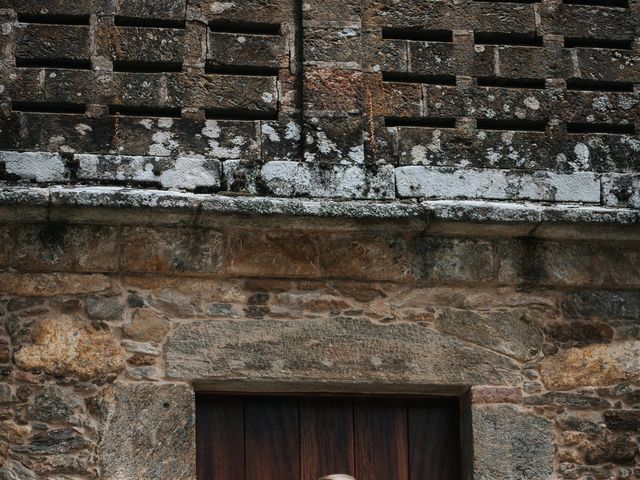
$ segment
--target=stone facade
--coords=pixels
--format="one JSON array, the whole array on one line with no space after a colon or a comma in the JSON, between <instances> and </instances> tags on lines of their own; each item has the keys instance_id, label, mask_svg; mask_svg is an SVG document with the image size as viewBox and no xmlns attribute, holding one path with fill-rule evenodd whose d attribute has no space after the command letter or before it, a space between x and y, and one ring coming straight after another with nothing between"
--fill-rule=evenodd
<instances>
[{"instance_id":1,"label":"stone facade","mask_svg":"<svg viewBox=\"0 0 640 480\"><path fill-rule=\"evenodd\" d=\"M443 1L407 0L0 0L0 480L137 479L195 480L194 392L314 392L445 395L462 399L463 480L640 480L640 4L639 0Z\"/></svg>"},{"instance_id":2,"label":"stone facade","mask_svg":"<svg viewBox=\"0 0 640 480\"><path fill-rule=\"evenodd\" d=\"M1 0L0 13L0 180L44 184L124 185L263 196L368 199L450 198L581 203L621 208L640 208L640 3L636 0L505 2L462 0L436 2L383 0L347 1L337 6L324 0L245 0L241 2L140 0L131 5L123 0L40 1Z\"/></svg>"},{"instance_id":3,"label":"stone facade","mask_svg":"<svg viewBox=\"0 0 640 480\"><path fill-rule=\"evenodd\" d=\"M570 233L572 226L565 223L564 234L518 236L524 223L502 223L502 236L471 235L469 223L452 222L467 233L447 236L427 233L444 228L418 215L402 221L351 217L271 215L267 226L230 212L203 215L195 226L187 210L161 208L166 222L160 227L134 221L128 210L103 208L101 225L79 221L93 217L92 208L51 209L66 220L7 223L1 247L2 331L0 338L0 459L0 478L195 479L194 391L405 393L464 395L470 404L466 412L465 479L580 479L640 478L638 442L640 410L640 245L632 238L601 242Z\"/></svg>"}]
</instances>

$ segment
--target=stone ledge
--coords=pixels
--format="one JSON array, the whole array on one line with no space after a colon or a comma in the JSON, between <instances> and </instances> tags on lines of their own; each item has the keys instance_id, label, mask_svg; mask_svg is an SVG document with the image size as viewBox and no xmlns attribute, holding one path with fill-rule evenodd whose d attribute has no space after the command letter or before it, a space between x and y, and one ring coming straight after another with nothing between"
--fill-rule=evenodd
<instances>
[{"instance_id":1,"label":"stone ledge","mask_svg":"<svg viewBox=\"0 0 640 480\"><path fill-rule=\"evenodd\" d=\"M75 187L6 187L0 187L0 219L5 222L38 222L46 220L65 221L73 223L122 224L150 224L216 226L231 223L235 226L261 226L262 222L271 227L285 226L289 228L316 228L324 222L331 222L331 228L361 229L364 224L369 229L378 224L387 228L420 231L435 235L528 236L543 238L590 238L626 240L640 238L640 210L570 204L549 205L527 202L501 202L452 200L410 201L349 201L256 197L193 193L120 187L79 186Z\"/></svg>"}]
</instances>

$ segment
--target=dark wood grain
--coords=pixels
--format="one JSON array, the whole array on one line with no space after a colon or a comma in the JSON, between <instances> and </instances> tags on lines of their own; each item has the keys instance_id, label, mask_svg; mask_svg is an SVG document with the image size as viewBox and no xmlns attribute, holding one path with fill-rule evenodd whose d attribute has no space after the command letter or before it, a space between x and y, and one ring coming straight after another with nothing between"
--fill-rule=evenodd
<instances>
[{"instance_id":1,"label":"dark wood grain","mask_svg":"<svg viewBox=\"0 0 640 480\"><path fill-rule=\"evenodd\" d=\"M236 480L245 478L244 461L244 430L242 426L244 422L243 403L236 398L218 397L203 395L198 395L196 401L196 425L197 445L196 456L198 480Z\"/></svg>"},{"instance_id":2,"label":"dark wood grain","mask_svg":"<svg viewBox=\"0 0 640 480\"><path fill-rule=\"evenodd\" d=\"M359 400L354 400L354 416L356 475L357 480L408 480L408 449L407 418L406 405L404 401L390 398L385 399Z\"/></svg>"},{"instance_id":3,"label":"dark wood grain","mask_svg":"<svg viewBox=\"0 0 640 480\"><path fill-rule=\"evenodd\" d=\"M218 396L196 395L197 480L315 480L330 473L345 473L353 475L359 480L459 480L462 468L461 449L461 413L458 399L427 399L322 397Z\"/></svg>"},{"instance_id":4,"label":"dark wood grain","mask_svg":"<svg viewBox=\"0 0 640 480\"><path fill-rule=\"evenodd\" d=\"M427 402L423 401L409 401L408 406L409 460L409 479L414 480L458 480L460 475L460 436L459 415L456 402L449 400L432 400Z\"/></svg>"},{"instance_id":5,"label":"dark wood grain","mask_svg":"<svg viewBox=\"0 0 640 480\"><path fill-rule=\"evenodd\" d=\"M300 449L298 400L290 398L263 397L261 398L248 398L245 402L245 452L246 480L300 480Z\"/></svg>"},{"instance_id":6,"label":"dark wood grain","mask_svg":"<svg viewBox=\"0 0 640 480\"><path fill-rule=\"evenodd\" d=\"M338 398L318 397L301 399L300 408L301 460L301 480L316 480L328 474L337 473L355 474L354 449L353 416L352 400L347 398Z\"/></svg>"}]
</instances>

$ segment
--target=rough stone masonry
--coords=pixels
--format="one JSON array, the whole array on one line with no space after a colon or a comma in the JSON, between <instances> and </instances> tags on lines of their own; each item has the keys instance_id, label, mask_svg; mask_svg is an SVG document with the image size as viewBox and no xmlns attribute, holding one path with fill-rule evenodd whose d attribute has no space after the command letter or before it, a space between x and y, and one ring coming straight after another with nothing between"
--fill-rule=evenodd
<instances>
[{"instance_id":1,"label":"rough stone masonry","mask_svg":"<svg viewBox=\"0 0 640 480\"><path fill-rule=\"evenodd\" d=\"M75 479L195 480L194 392L327 392L450 395L464 398L463 479L468 480L640 480L640 2L636 0L553 0L506 2L471 0L0 0L0 480Z\"/></svg>"}]
</instances>

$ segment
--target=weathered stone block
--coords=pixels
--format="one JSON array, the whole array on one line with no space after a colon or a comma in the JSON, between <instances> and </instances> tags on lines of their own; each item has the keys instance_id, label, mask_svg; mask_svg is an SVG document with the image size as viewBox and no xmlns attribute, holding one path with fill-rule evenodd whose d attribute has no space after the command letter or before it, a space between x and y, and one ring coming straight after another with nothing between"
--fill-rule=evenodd
<instances>
[{"instance_id":1,"label":"weathered stone block","mask_svg":"<svg viewBox=\"0 0 640 480\"><path fill-rule=\"evenodd\" d=\"M304 105L305 110L314 111L329 111L358 113L362 111L363 89L363 76L361 72L348 70L323 69L314 67L305 69L304 90L305 88Z\"/></svg>"},{"instance_id":2,"label":"weathered stone block","mask_svg":"<svg viewBox=\"0 0 640 480\"><path fill-rule=\"evenodd\" d=\"M523 258L522 245L516 241L502 240L453 239L438 237L427 237L420 239L416 239L412 242L413 264L414 277L418 280L433 282L464 282L475 283L480 282L513 283L519 281L519 273Z\"/></svg>"},{"instance_id":3,"label":"weathered stone block","mask_svg":"<svg viewBox=\"0 0 640 480\"><path fill-rule=\"evenodd\" d=\"M16 30L16 43L14 47L14 53L16 57L31 59L43 59L88 60L90 56L90 33L89 26L65 25L19 24Z\"/></svg>"},{"instance_id":4,"label":"weathered stone block","mask_svg":"<svg viewBox=\"0 0 640 480\"><path fill-rule=\"evenodd\" d=\"M86 299L85 304L86 312L90 319L95 320L121 320L124 310L124 306L118 297L111 297L97 296L93 295Z\"/></svg>"},{"instance_id":5,"label":"weathered stone block","mask_svg":"<svg viewBox=\"0 0 640 480\"><path fill-rule=\"evenodd\" d=\"M524 397L523 403L529 405L544 405L559 406L573 409L588 410L606 408L612 406L606 399L583 393L557 392L548 392L543 394Z\"/></svg>"},{"instance_id":6,"label":"weathered stone block","mask_svg":"<svg viewBox=\"0 0 640 480\"><path fill-rule=\"evenodd\" d=\"M579 242L573 243L548 241L541 244L537 250L541 281L548 285L597 286L613 288L618 287L640 287L640 250L635 243L589 243Z\"/></svg>"},{"instance_id":7,"label":"weathered stone block","mask_svg":"<svg viewBox=\"0 0 640 480\"><path fill-rule=\"evenodd\" d=\"M529 173L501 170L485 170L432 168L412 166L410 167L400 167L395 170L397 190L400 197L480 198L508 200L515 199L524 200L581 202L600 203L600 181L595 174L588 172L578 172L570 174L561 174L544 171Z\"/></svg>"},{"instance_id":8,"label":"weathered stone block","mask_svg":"<svg viewBox=\"0 0 640 480\"><path fill-rule=\"evenodd\" d=\"M127 0L115 0L116 2L118 15L125 17L140 18L155 18L181 20L185 19L186 0L138 0L134 3Z\"/></svg>"},{"instance_id":9,"label":"weathered stone block","mask_svg":"<svg viewBox=\"0 0 640 480\"><path fill-rule=\"evenodd\" d=\"M109 278L100 274L92 274L84 275L68 273L29 274L0 273L0 283L3 293L10 295L24 296L29 297L52 297L62 295L69 295L85 293L101 292L109 289L111 285Z\"/></svg>"},{"instance_id":10,"label":"weathered stone block","mask_svg":"<svg viewBox=\"0 0 640 480\"><path fill-rule=\"evenodd\" d=\"M618 50L599 48L577 48L577 59L581 77L585 79L607 81L630 82L640 82L640 55L637 51L623 50Z\"/></svg>"},{"instance_id":11,"label":"weathered stone block","mask_svg":"<svg viewBox=\"0 0 640 480\"><path fill-rule=\"evenodd\" d=\"M276 113L278 101L277 78L269 76L244 76L207 74L203 75L189 74L180 74L172 77L168 82L167 89L170 96L182 99L183 105L193 108L212 109L215 116L215 111L236 110L246 114L250 112Z\"/></svg>"},{"instance_id":12,"label":"weathered stone block","mask_svg":"<svg viewBox=\"0 0 640 480\"><path fill-rule=\"evenodd\" d=\"M623 9L609 8L603 9L596 6L559 4L560 5L542 5L539 11L541 19L539 29L542 34L548 34L561 35L567 37L584 38L630 39L634 37L634 30L637 24L632 15Z\"/></svg>"},{"instance_id":13,"label":"weathered stone block","mask_svg":"<svg viewBox=\"0 0 640 480\"><path fill-rule=\"evenodd\" d=\"M124 336L133 340L143 342L152 342L161 343L171 326L168 321L149 310L143 309L137 309L134 313L130 324L126 324L122 327Z\"/></svg>"},{"instance_id":14,"label":"weathered stone block","mask_svg":"<svg viewBox=\"0 0 640 480\"><path fill-rule=\"evenodd\" d=\"M582 318L587 319L596 318L600 318L606 321L608 319L624 319L640 321L640 295L633 291L591 290L584 290L580 291L567 291L562 302L562 308L566 315L571 318Z\"/></svg>"},{"instance_id":15,"label":"weathered stone block","mask_svg":"<svg viewBox=\"0 0 640 480\"><path fill-rule=\"evenodd\" d=\"M185 271L211 273L220 271L223 262L224 242L222 234L213 230L202 228L197 229L132 227L124 230L123 247L121 257L121 268L126 271L145 272L174 272Z\"/></svg>"},{"instance_id":16,"label":"weathered stone block","mask_svg":"<svg viewBox=\"0 0 640 480\"><path fill-rule=\"evenodd\" d=\"M437 316L436 327L444 333L455 336L502 353L522 361L532 359L539 353L543 343L543 332L539 320L525 310L514 310L502 312L479 313L475 312L449 309Z\"/></svg>"},{"instance_id":17,"label":"weathered stone block","mask_svg":"<svg viewBox=\"0 0 640 480\"><path fill-rule=\"evenodd\" d=\"M457 72L453 54L453 43L439 42L432 42L413 41L408 42L409 60L409 67L408 71L413 74L422 75L431 75L436 76L455 75Z\"/></svg>"},{"instance_id":18,"label":"weathered stone block","mask_svg":"<svg viewBox=\"0 0 640 480\"><path fill-rule=\"evenodd\" d=\"M219 160L199 157L181 157L177 158L144 156L104 155L90 155L84 154L75 156L79 164L77 175L79 179L86 180L113 181L125 181L151 183L156 183L166 188L175 188L192 190L198 188L220 188L221 164Z\"/></svg>"},{"instance_id":19,"label":"weathered stone block","mask_svg":"<svg viewBox=\"0 0 640 480\"><path fill-rule=\"evenodd\" d=\"M75 409L82 404L81 400L62 387L54 385L47 385L33 400L31 404L28 406L27 413L28 418L46 423L59 422L68 422L73 414Z\"/></svg>"},{"instance_id":20,"label":"weathered stone block","mask_svg":"<svg viewBox=\"0 0 640 480\"><path fill-rule=\"evenodd\" d=\"M314 236L303 233L292 232L250 231L239 230L230 233L227 242L229 246L227 253L228 263L228 269L230 273L251 276L269 276L314 277L319 275L317 240Z\"/></svg>"},{"instance_id":21,"label":"weathered stone block","mask_svg":"<svg viewBox=\"0 0 640 480\"><path fill-rule=\"evenodd\" d=\"M36 182L65 182L69 177L69 173L65 164L60 155L56 153L36 152L0 152L0 163L9 178L34 180Z\"/></svg>"},{"instance_id":22,"label":"weathered stone block","mask_svg":"<svg viewBox=\"0 0 640 480\"><path fill-rule=\"evenodd\" d=\"M375 110L376 114L392 117L419 117L422 113L422 86L418 84L391 82L384 82L380 84L380 92L375 99Z\"/></svg>"},{"instance_id":23,"label":"weathered stone block","mask_svg":"<svg viewBox=\"0 0 640 480\"><path fill-rule=\"evenodd\" d=\"M234 3L221 1L201 0L196 0L189 3L199 10L204 18L211 21L222 22L238 22L271 23L293 22L294 16L294 3L290 0L273 0L269 1L261 0L246 0Z\"/></svg>"},{"instance_id":24,"label":"weathered stone block","mask_svg":"<svg viewBox=\"0 0 640 480\"><path fill-rule=\"evenodd\" d=\"M63 376L76 376L83 380L90 380L109 373L122 371L125 367L125 358L124 351L116 342L111 332L99 329L66 316L62 316L55 318L48 318L39 322L32 330L31 335L32 345L23 345L14 355L15 361L18 366L28 370L42 370L52 375Z\"/></svg>"},{"instance_id":25,"label":"weathered stone block","mask_svg":"<svg viewBox=\"0 0 640 480\"><path fill-rule=\"evenodd\" d=\"M471 388L472 404L485 404L508 403L518 404L522 402L522 392L520 388L516 387L479 386Z\"/></svg>"},{"instance_id":26,"label":"weathered stone block","mask_svg":"<svg viewBox=\"0 0 640 480\"><path fill-rule=\"evenodd\" d=\"M191 387L187 385L137 383L133 384L116 383L102 391L94 404L99 420L99 448L102 479L108 480L119 480L125 478L134 478L142 480L169 479L182 480L192 480L195 476L195 419L194 396Z\"/></svg>"},{"instance_id":27,"label":"weathered stone block","mask_svg":"<svg viewBox=\"0 0 640 480\"><path fill-rule=\"evenodd\" d=\"M11 263L16 269L36 270L114 271L117 269L118 248L117 241L117 228L106 226L86 226L50 222L37 225L17 225L12 228L12 243L0 246L0 251L8 247L12 253Z\"/></svg>"},{"instance_id":28,"label":"weathered stone block","mask_svg":"<svg viewBox=\"0 0 640 480\"><path fill-rule=\"evenodd\" d=\"M227 33L211 32L208 37L209 47L207 51L207 62L211 66L265 67L275 69L288 66L288 56L285 57L286 51L285 39L281 36Z\"/></svg>"},{"instance_id":29,"label":"weathered stone block","mask_svg":"<svg viewBox=\"0 0 640 480\"><path fill-rule=\"evenodd\" d=\"M553 423L547 418L518 410L518 407L503 405L475 405L472 409L474 448L474 478L481 480L545 480L551 477L554 451L554 432Z\"/></svg>"},{"instance_id":30,"label":"weathered stone block","mask_svg":"<svg viewBox=\"0 0 640 480\"><path fill-rule=\"evenodd\" d=\"M516 363L501 355L482 349L478 349L463 341L439 333L422 324L408 323L382 325L360 318L324 318L320 319L298 319L292 321L259 320L198 322L182 325L169 336L165 348L165 357L168 377L183 379L196 379L207 382L232 378L258 382L263 380L304 385L344 384L377 385L382 384L429 385L494 384L513 385L519 381L519 368Z\"/></svg>"},{"instance_id":31,"label":"weathered stone block","mask_svg":"<svg viewBox=\"0 0 640 480\"><path fill-rule=\"evenodd\" d=\"M531 35L535 33L536 29L535 12L535 6L531 4L508 5L504 3L496 2L478 2L467 5L460 4L458 15L455 21L460 27L458 29L472 30L482 32L510 33L527 34Z\"/></svg>"},{"instance_id":32,"label":"weathered stone block","mask_svg":"<svg viewBox=\"0 0 640 480\"><path fill-rule=\"evenodd\" d=\"M561 344L563 346L576 347L602 343L608 343L612 340L614 331L610 326L602 323L582 321L584 322L559 322L547 323L544 329L546 334L551 341Z\"/></svg>"},{"instance_id":33,"label":"weathered stone block","mask_svg":"<svg viewBox=\"0 0 640 480\"><path fill-rule=\"evenodd\" d=\"M297 121L292 119L286 122L279 121L263 121L260 125L261 155L264 160L273 161L300 161L302 154L301 142L302 134L301 124ZM245 154L245 160L250 159Z\"/></svg>"},{"instance_id":34,"label":"weathered stone block","mask_svg":"<svg viewBox=\"0 0 640 480\"><path fill-rule=\"evenodd\" d=\"M627 340L604 345L594 345L582 348L573 348L565 350L544 359L541 367L542 379L549 390L568 390L583 386L592 386L609 385L625 381L637 382L640 377L640 342L635 340Z\"/></svg>"},{"instance_id":35,"label":"weathered stone block","mask_svg":"<svg viewBox=\"0 0 640 480\"><path fill-rule=\"evenodd\" d=\"M603 204L614 207L640 208L640 175L612 174L604 175L602 180L603 192ZM638 147L640 148L640 141Z\"/></svg>"},{"instance_id":36,"label":"weathered stone block","mask_svg":"<svg viewBox=\"0 0 640 480\"><path fill-rule=\"evenodd\" d=\"M500 77L522 79L520 78L533 79L560 78L569 78L573 73L573 67L570 50L560 48L547 48L512 46L500 46L498 51Z\"/></svg>"},{"instance_id":37,"label":"weathered stone block","mask_svg":"<svg viewBox=\"0 0 640 480\"><path fill-rule=\"evenodd\" d=\"M306 162L320 164L325 166L337 164L363 164L365 160L363 144L363 119L359 116L342 116L338 117L313 117L306 120L303 127L305 144L304 149L304 158Z\"/></svg>"},{"instance_id":38,"label":"weathered stone block","mask_svg":"<svg viewBox=\"0 0 640 480\"><path fill-rule=\"evenodd\" d=\"M357 199L384 199L393 197L393 168L389 165L383 165L376 169L369 169L361 165L333 165L324 169L321 165L314 165L310 162L304 163L273 161L262 166L259 179L260 184L268 193L278 196L338 197Z\"/></svg>"},{"instance_id":39,"label":"weathered stone block","mask_svg":"<svg viewBox=\"0 0 640 480\"><path fill-rule=\"evenodd\" d=\"M18 462L9 458L0 469L0 480L39 480L39 476L34 472Z\"/></svg>"},{"instance_id":40,"label":"weathered stone block","mask_svg":"<svg viewBox=\"0 0 640 480\"><path fill-rule=\"evenodd\" d=\"M305 42L304 49L304 60L307 65L323 65L341 68L359 68L362 62L361 43L361 30L358 23L349 27L345 26L341 28L313 28L309 27L305 28L304 33Z\"/></svg>"},{"instance_id":41,"label":"weathered stone block","mask_svg":"<svg viewBox=\"0 0 640 480\"><path fill-rule=\"evenodd\" d=\"M112 58L116 61L136 62L165 63L176 65L181 65L185 56L183 49L187 48L185 30L181 29L161 28L121 27L116 27L110 34L110 47Z\"/></svg>"},{"instance_id":42,"label":"weathered stone block","mask_svg":"<svg viewBox=\"0 0 640 480\"><path fill-rule=\"evenodd\" d=\"M408 72L408 42L404 40L381 39L381 32L362 32L363 61L367 71L380 72L391 72L404 73Z\"/></svg>"},{"instance_id":43,"label":"weathered stone block","mask_svg":"<svg viewBox=\"0 0 640 480\"><path fill-rule=\"evenodd\" d=\"M326 24L332 22L356 22L360 20L362 6L360 0L307 0L303 7L303 18L305 22L313 23Z\"/></svg>"},{"instance_id":44,"label":"weathered stone block","mask_svg":"<svg viewBox=\"0 0 640 480\"><path fill-rule=\"evenodd\" d=\"M403 238L391 237L386 238L380 235L373 236L339 235L324 235L318 238L320 266L323 276L357 279L401 281L410 277L411 273L411 263L409 258L407 245Z\"/></svg>"},{"instance_id":45,"label":"weathered stone block","mask_svg":"<svg viewBox=\"0 0 640 480\"><path fill-rule=\"evenodd\" d=\"M608 428L615 430L622 430L634 432L640 431L640 410L609 410L604 413L605 422Z\"/></svg>"}]
</instances>

